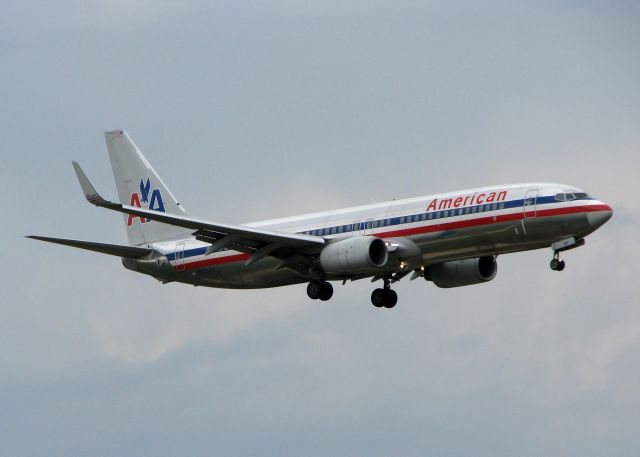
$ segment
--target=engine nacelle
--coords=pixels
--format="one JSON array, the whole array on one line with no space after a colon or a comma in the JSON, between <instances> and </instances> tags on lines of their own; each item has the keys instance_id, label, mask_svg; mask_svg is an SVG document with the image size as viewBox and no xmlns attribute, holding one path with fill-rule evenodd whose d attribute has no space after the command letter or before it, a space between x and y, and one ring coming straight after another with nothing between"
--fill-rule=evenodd
<instances>
[{"instance_id":1,"label":"engine nacelle","mask_svg":"<svg viewBox=\"0 0 640 457\"><path fill-rule=\"evenodd\" d=\"M428 267L425 273L425 279L433 281L436 286L443 288L449 288L477 284L487 282L493 279L497 273L497 263L494 256L486 256L478 258L445 262Z\"/></svg>"},{"instance_id":2,"label":"engine nacelle","mask_svg":"<svg viewBox=\"0 0 640 457\"><path fill-rule=\"evenodd\" d=\"M389 257L387 247L385 243L382 239L370 236L357 236L328 244L322 251L320 255L320 263L325 272L330 273L341 274L360 273L374 271L386 265Z\"/></svg>"}]
</instances>

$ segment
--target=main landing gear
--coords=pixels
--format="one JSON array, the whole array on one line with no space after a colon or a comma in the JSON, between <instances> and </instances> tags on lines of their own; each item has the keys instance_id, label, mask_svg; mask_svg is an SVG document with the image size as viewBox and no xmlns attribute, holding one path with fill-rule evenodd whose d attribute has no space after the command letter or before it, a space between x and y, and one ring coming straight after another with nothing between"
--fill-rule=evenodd
<instances>
[{"instance_id":1,"label":"main landing gear","mask_svg":"<svg viewBox=\"0 0 640 457\"><path fill-rule=\"evenodd\" d=\"M310 299L319 299L322 301L327 301L332 297L333 293L333 286L329 282L323 281L311 281L307 287L307 293Z\"/></svg>"},{"instance_id":2,"label":"main landing gear","mask_svg":"<svg viewBox=\"0 0 640 457\"><path fill-rule=\"evenodd\" d=\"M374 306L379 308L382 307L388 308L392 308L396 305L398 298L397 293L390 288L390 280L384 277L384 284L383 288L378 288L373 291L371 295L371 301Z\"/></svg>"}]
</instances>

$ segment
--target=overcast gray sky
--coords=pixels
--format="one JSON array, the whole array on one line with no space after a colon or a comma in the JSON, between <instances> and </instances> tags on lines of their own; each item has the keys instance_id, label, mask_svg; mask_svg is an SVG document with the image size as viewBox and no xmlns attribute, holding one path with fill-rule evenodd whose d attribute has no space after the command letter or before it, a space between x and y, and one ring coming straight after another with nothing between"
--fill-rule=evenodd
<instances>
[{"instance_id":1,"label":"overcast gray sky","mask_svg":"<svg viewBox=\"0 0 640 457\"><path fill-rule=\"evenodd\" d=\"M0 133L3 260L0 264L0 447L5 455L306 456L514 456L636 456L640 445L640 342L638 200L640 133L640 8L638 2L550 2L272 1L67 0L58 2L8 0L0 16ZM534 180L557 181L579 186L613 206L615 218L588 239L586 247L566 253L567 269L561 274L550 271L548 250L500 257L498 277L489 284L442 291L421 280L397 285L400 301L394 311L373 309L368 298L373 285L365 281L337 287L330 303L308 301L303 285L259 291L233 291L166 285L122 269L118 259L22 239L30 233L120 243L127 242L120 216L85 204L69 163L78 159L104 195L116 196L102 130L126 128L185 207L199 217L235 223L483 185Z\"/></svg>"}]
</instances>

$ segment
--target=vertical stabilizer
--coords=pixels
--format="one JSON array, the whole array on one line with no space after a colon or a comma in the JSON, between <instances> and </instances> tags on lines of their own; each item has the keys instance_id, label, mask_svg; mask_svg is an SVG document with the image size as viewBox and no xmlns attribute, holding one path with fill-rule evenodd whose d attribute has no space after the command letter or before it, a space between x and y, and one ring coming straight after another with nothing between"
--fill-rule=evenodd
<instances>
[{"instance_id":1,"label":"vertical stabilizer","mask_svg":"<svg viewBox=\"0 0 640 457\"><path fill-rule=\"evenodd\" d=\"M147 160L126 132L119 130L104 132L120 203L133 206L179 215L185 215L186 213ZM132 215L124 214L124 220L130 245L135 246L165 240L175 239L189 236L190 232L186 229L165 224Z\"/></svg>"}]
</instances>

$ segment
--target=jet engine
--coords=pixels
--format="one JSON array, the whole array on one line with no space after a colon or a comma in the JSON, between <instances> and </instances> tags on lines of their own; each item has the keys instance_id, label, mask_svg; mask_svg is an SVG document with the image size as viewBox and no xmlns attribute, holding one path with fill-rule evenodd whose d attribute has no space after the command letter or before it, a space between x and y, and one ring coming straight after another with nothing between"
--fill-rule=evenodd
<instances>
[{"instance_id":1,"label":"jet engine","mask_svg":"<svg viewBox=\"0 0 640 457\"><path fill-rule=\"evenodd\" d=\"M330 243L323 249L320 255L320 263L325 272L329 273L340 274L361 273L374 271L386 265L389 256L386 244L382 239L370 236L358 236Z\"/></svg>"},{"instance_id":2,"label":"jet engine","mask_svg":"<svg viewBox=\"0 0 640 457\"><path fill-rule=\"evenodd\" d=\"M497 275L497 263L494 256L485 256L477 258L452 261L445 262L428 267L425 272L425 279L432 281L437 286L443 288L449 288L477 284L490 281Z\"/></svg>"}]
</instances>

